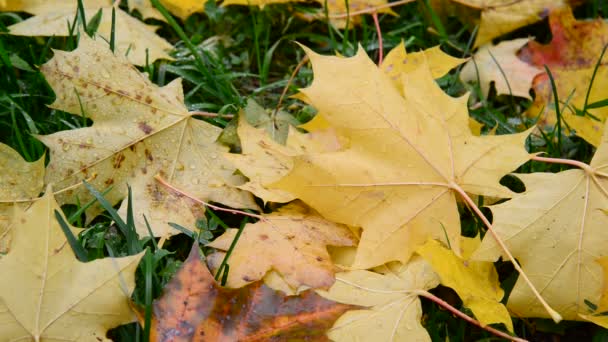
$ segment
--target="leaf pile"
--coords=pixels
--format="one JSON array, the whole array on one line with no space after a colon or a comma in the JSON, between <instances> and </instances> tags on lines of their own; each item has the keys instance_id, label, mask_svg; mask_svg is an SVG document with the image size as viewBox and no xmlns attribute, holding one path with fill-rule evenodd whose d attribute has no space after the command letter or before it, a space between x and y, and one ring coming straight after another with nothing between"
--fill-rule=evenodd
<instances>
[{"instance_id":1,"label":"leaf pile","mask_svg":"<svg viewBox=\"0 0 608 342\"><path fill-rule=\"evenodd\" d=\"M155 30L108 1L84 1L85 11L101 15L96 36L79 33L78 47L71 52L55 50L53 58L38 67L57 97L50 108L90 119L94 124L36 136L48 149L48 158L29 163L7 145L0 145L0 252L0 272L11 280L0 283L0 340L104 340L108 329L137 319L151 331L150 340L208 341L313 339L324 340L431 340L424 324L421 296L502 337L516 339L512 316L591 321L608 327L603 313L608 307L605 277L608 236L608 132L604 133L605 66L599 60L608 39L604 21L576 22L565 2L521 2L431 1L431 6L447 5L438 15L464 13L462 20L480 20L477 51L469 61L448 55L438 47L408 54L403 43L396 46L378 66L361 47L354 56L322 55L302 45L313 71L313 82L295 97L316 110L316 117L303 125L285 110L267 110L250 100L223 129L200 118L218 114L187 110L180 78L160 87L134 66L166 58L171 45L154 34ZM130 224L144 241L157 248L181 231L196 239L189 256L152 305L132 311L131 294L135 285L135 270L144 253L79 262L71 248L80 230L58 223L67 221L60 208L67 203L83 210L86 225L120 202L119 215L109 210L115 226ZM494 84L495 94L534 100L527 114L541 113L538 127L521 118L521 129L508 135L485 129L469 115L471 107L484 106ZM0 7L35 15L8 28L13 35L67 35L65 23L75 17L75 8L67 3L24 1ZM598 148L589 164L531 153L541 137L549 144L571 138L572 132ZM481 45L495 37L540 19L538 15L556 7L549 15L553 39L547 46L526 38ZM328 19L339 28L344 24L342 11L395 13L383 2L327 2ZM461 81L479 83L479 96L450 97L440 86L442 77L459 67ZM503 291L494 262L501 257L521 273L512 291ZM181 19L203 10L200 2L164 0L160 2ZM441 285L452 289L474 320L430 291ZM574 168L554 173L521 171L530 163L560 163ZM165 19L149 2L141 0L127 4L146 18ZM482 237L463 237L465 215L485 224ZM526 190L517 193L505 184L504 177L515 171ZM484 197L492 199L491 220L477 207ZM111 36L112 12L122 35ZM102 201L91 188L106 192ZM199 242L205 243L203 262ZM117 40L113 51L107 42Z\"/></svg>"}]
</instances>

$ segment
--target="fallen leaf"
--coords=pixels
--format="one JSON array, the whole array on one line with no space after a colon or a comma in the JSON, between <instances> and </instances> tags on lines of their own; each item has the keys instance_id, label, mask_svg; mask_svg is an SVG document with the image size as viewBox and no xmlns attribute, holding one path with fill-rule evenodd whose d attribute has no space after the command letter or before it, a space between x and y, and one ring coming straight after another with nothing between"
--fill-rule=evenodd
<instances>
[{"instance_id":1,"label":"fallen leaf","mask_svg":"<svg viewBox=\"0 0 608 342\"><path fill-rule=\"evenodd\" d=\"M495 38L520 28L539 21L543 19L551 9L560 8L565 8L569 3L572 4L580 2L575 0L531 0L522 1L502 0L432 0L431 3L434 9L443 14L454 14L472 26L479 25L474 46L477 47L490 42Z\"/></svg>"},{"instance_id":2,"label":"fallen leaf","mask_svg":"<svg viewBox=\"0 0 608 342\"><path fill-rule=\"evenodd\" d=\"M381 69L390 77L396 87L403 92L402 80L401 79L402 75L410 73L420 67L425 67L429 68L433 78L439 78L445 75L452 69L466 61L466 60L453 57L441 51L440 46L436 46L422 51L407 54L403 41L392 49L386 56L381 65Z\"/></svg>"},{"instance_id":3,"label":"fallen leaf","mask_svg":"<svg viewBox=\"0 0 608 342\"><path fill-rule=\"evenodd\" d=\"M293 289L304 285L313 288L329 288L334 282L334 266L327 251L326 246L356 246L356 239L347 227L326 220L303 205L292 203L273 213L264 216L264 220L251 224L246 225L228 261L230 265L226 286L236 288L241 287L251 282L259 280L270 270L276 270ZM236 235L237 229L230 229L207 246L227 251Z\"/></svg>"},{"instance_id":4,"label":"fallen leaf","mask_svg":"<svg viewBox=\"0 0 608 342\"><path fill-rule=\"evenodd\" d=\"M347 149L328 153L309 153L295 158L293 171L274 185L295 195L330 220L364 228L353 268L368 268L395 260L406 262L418 246L424 244L428 238L449 239L456 250L460 233L460 224L454 188L459 187L470 193L496 197L510 197L512 192L499 184L500 178L527 160L529 156L524 147L528 132L510 135L474 137L470 132L466 97L456 98L448 97L436 84L428 68L420 68L404 76L405 98L401 96L388 77L361 51L353 58L329 57L318 55L306 49L312 63L315 77L313 84L302 91L328 122L349 140Z\"/></svg>"},{"instance_id":5,"label":"fallen leaf","mask_svg":"<svg viewBox=\"0 0 608 342\"><path fill-rule=\"evenodd\" d=\"M601 266L602 270L603 278L603 282L600 299L593 313L591 309L587 314L578 314L582 319L587 320L605 328L608 328L608 316L604 314L608 311L608 284L607 280L608 270L608 256L604 256L597 259L597 263Z\"/></svg>"},{"instance_id":6,"label":"fallen leaf","mask_svg":"<svg viewBox=\"0 0 608 342\"><path fill-rule=\"evenodd\" d=\"M422 313L421 303L418 297L419 292L434 288L439 284L439 279L427 262L418 257L414 257L408 264L402 266L393 273L381 274L365 270L357 270L336 274L336 283L327 291L316 290L320 295L331 300L343 303L368 307L368 309L348 311L338 319L328 332L328 336L334 341L431 341L430 337L421 323Z\"/></svg>"},{"instance_id":7,"label":"fallen leaf","mask_svg":"<svg viewBox=\"0 0 608 342\"><path fill-rule=\"evenodd\" d=\"M134 277L135 270L143 253L137 255L119 258L106 258L84 263L76 259L55 217L55 210L61 211L54 199L50 185L44 196L25 209L17 207L13 219L14 225L11 251L0 259L0 272L8 281L0 282L0 340L7 341L27 340L38 341L110 341L105 338L107 330L118 325L131 322L135 317L129 308L129 299L131 292L135 286ZM76 235L77 230L72 228Z\"/></svg>"},{"instance_id":8,"label":"fallen leaf","mask_svg":"<svg viewBox=\"0 0 608 342\"><path fill-rule=\"evenodd\" d=\"M155 33L158 27L145 24L116 7L115 38L116 50L118 55L126 55L128 60L134 64L142 66L153 62L158 59L171 59L166 51L173 49L172 45ZM47 1L37 7L28 7L28 11L35 14L35 16L8 27L10 34L25 36L67 36L69 32L67 23L71 23L74 19L76 11L76 2L57 1ZM102 13L102 18L96 34L100 36L107 41L111 40L112 22L112 6L95 6L84 8L89 20L101 7Z\"/></svg>"},{"instance_id":9,"label":"fallen leaf","mask_svg":"<svg viewBox=\"0 0 608 342\"><path fill-rule=\"evenodd\" d=\"M22 208L38 197L44 186L44 157L34 162L27 162L14 150L10 147L0 143L0 253L4 253L8 252L10 243L11 218L14 212L13 206L18 206Z\"/></svg>"},{"instance_id":10,"label":"fallen leaf","mask_svg":"<svg viewBox=\"0 0 608 342\"><path fill-rule=\"evenodd\" d=\"M599 300L602 286L600 276L602 269L596 260L608 254L605 247L608 242L608 217L604 211L608 206L606 170L608 166L608 138L605 134L602 141L587 170L573 169L556 173L536 173L515 175L524 183L526 190L509 201L489 207L492 212L494 230L498 233L544 299L566 319L579 320L578 313L587 314L585 300L595 303ZM546 311L523 281L519 278L506 304L518 317L548 317ZM502 254L492 236L486 235L479 249L472 257L477 260L494 261Z\"/></svg>"},{"instance_id":11,"label":"fallen leaf","mask_svg":"<svg viewBox=\"0 0 608 342\"><path fill-rule=\"evenodd\" d=\"M240 116L238 123L238 136L241 142L241 154L228 153L224 153L224 157L228 160L249 179L247 183L237 186L241 189L249 191L266 201L282 203L288 202L294 199L293 195L286 191L275 189L269 189L267 185L279 180L289 172L293 166L292 157L300 153L298 151L275 142L267 133L265 129L256 129L248 123L244 116Z\"/></svg>"},{"instance_id":12,"label":"fallen leaf","mask_svg":"<svg viewBox=\"0 0 608 342\"><path fill-rule=\"evenodd\" d=\"M336 303L319 296L312 291L307 291L297 296L287 297L258 282L239 289L230 289L219 287L200 258L198 246L194 245L188 258L165 288L162 297L154 302L154 311L150 340L158 341L170 339L175 342L185 341L256 341L309 339L322 341L326 340L325 332L341 314L355 306Z\"/></svg>"},{"instance_id":13,"label":"fallen leaf","mask_svg":"<svg viewBox=\"0 0 608 342\"><path fill-rule=\"evenodd\" d=\"M68 2L60 0L0 0L0 11L12 11L19 12L17 11L27 12L32 14L36 14L39 12L52 11L54 7L64 9L68 7L75 9L77 5L76 2ZM82 0L84 7L99 7L112 5L112 0Z\"/></svg>"},{"instance_id":14,"label":"fallen leaf","mask_svg":"<svg viewBox=\"0 0 608 342\"><path fill-rule=\"evenodd\" d=\"M552 35L552 42L546 46L532 41L520 53L520 58L528 63L541 67L545 64L549 68L554 79L560 103L560 110L565 130L570 129L579 136L595 146L600 145L605 120L608 116L608 107L587 109L588 113L583 116L578 113L588 104L608 98L608 68L605 63L600 64L587 99L587 95L596 64L603 48L608 42L608 25L601 19L589 21L576 21L570 9L565 9L552 11L549 18ZM553 91L547 73L542 73L534 79L533 87L536 95L534 102L527 112L528 117L539 118L539 126L553 126L557 121L556 116Z\"/></svg>"},{"instance_id":15,"label":"fallen leaf","mask_svg":"<svg viewBox=\"0 0 608 342\"><path fill-rule=\"evenodd\" d=\"M504 324L508 331L513 332L513 326L511 318L505 306L500 302L505 294L500 285L497 273L492 262L473 261L467 260L466 256L471 254L479 245L481 241L477 238L466 238L462 237L461 246L465 250L460 253L465 257L460 258L452 251L443 247L437 240L430 240L415 251L431 264L432 268L439 276L442 285L452 288L463 301L463 305L471 310L479 322L483 325L498 323Z\"/></svg>"},{"instance_id":16,"label":"fallen leaf","mask_svg":"<svg viewBox=\"0 0 608 342\"><path fill-rule=\"evenodd\" d=\"M175 222L187 227L194 226L196 219L189 206L182 206L155 181L154 176L159 174L169 183L181 189L189 189L190 194L202 200L212 201L238 208L257 208L250 194L234 187L245 182L242 177L234 174L234 168L222 157L227 148L214 143L221 130L203 121L194 119L188 112L183 102L183 95L179 78L163 88L152 83L121 56L114 56L105 44L82 36L78 49L71 52L55 51L55 56L40 68L58 97L51 107L75 114L84 115L93 120L93 126L37 137L49 147L51 156L47 171L46 183L54 183L58 189L76 185L87 179L99 191L113 185L113 190L105 196L112 205L127 195L127 182L133 188L135 208L149 219L154 234L159 236L175 232L165 223ZM82 204L92 198L88 190L81 186L65 192L58 196L59 203L73 203L78 198ZM139 236L148 236L147 230L141 215L137 215ZM88 221L101 211L100 206L93 206L86 211ZM126 202L120 210L125 210Z\"/></svg>"},{"instance_id":17,"label":"fallen leaf","mask_svg":"<svg viewBox=\"0 0 608 342\"><path fill-rule=\"evenodd\" d=\"M483 94L487 98L490 88L491 82L494 82L497 95L504 95L517 96L525 98L532 99L529 92L532 85L532 81L535 76L543 71L543 69L532 66L520 60L516 54L519 49L528 43L529 38L521 38L508 41L504 41L495 46L490 44L482 46L474 56L462 69L460 75L460 79L464 82L479 82Z\"/></svg>"},{"instance_id":18,"label":"fallen leaf","mask_svg":"<svg viewBox=\"0 0 608 342\"><path fill-rule=\"evenodd\" d=\"M131 0L127 3L129 11L133 11L136 10L142 15L143 19L151 18L163 21L166 21L162 15L152 4L150 0ZM160 0L161 4L163 4L163 0Z\"/></svg>"}]
</instances>

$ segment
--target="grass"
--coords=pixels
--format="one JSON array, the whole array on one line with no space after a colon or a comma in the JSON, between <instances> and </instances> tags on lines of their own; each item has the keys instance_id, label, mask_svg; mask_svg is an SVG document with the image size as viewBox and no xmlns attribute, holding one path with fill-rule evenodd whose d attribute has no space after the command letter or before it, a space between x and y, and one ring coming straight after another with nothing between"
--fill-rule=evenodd
<instances>
[{"instance_id":1,"label":"grass","mask_svg":"<svg viewBox=\"0 0 608 342\"><path fill-rule=\"evenodd\" d=\"M374 60L378 58L378 36L371 16L363 16L361 25L339 31L323 20L308 22L293 13L297 10L310 11L319 6L293 3L267 6L263 8L234 6L222 7L211 1L206 4L205 14L195 14L182 22L165 13L168 23L147 21L161 26L159 33L174 45L173 61L158 61L142 68L153 82L161 86L178 77L183 78L186 103L189 109L228 114L237 112L250 98L272 110L278 105L283 89L288 85L288 96L312 81L312 69L305 63L289 85L288 80L305 55L294 42L300 42L320 53L352 56L360 45ZM37 68L52 57L52 49L69 50L76 46L76 37L19 37L2 34L0 38L0 141L14 148L29 162L45 156L46 148L34 136L92 125L91 120L48 108L54 99L54 94ZM155 239L135 234L133 219L138 209L131 206L125 221L117 215L115 208L103 199L103 189L89 189L106 210L69 241L79 259L84 261L109 256L124 256L147 250L137 272L134 301L141 306L148 324L151 311L151 301L161 295L162 289L186 257L193 239L206 242L221 234L228 227L243 227L244 218L210 210L197 224L198 234L193 234L183 227L176 227L185 233L172 238L160 249ZM470 56L474 28L464 26L453 18L443 23L425 1L393 8L400 16L379 15L385 52L403 41L411 52L440 44L445 52L458 57ZM449 95L459 96L469 89L472 93L470 115L488 128L496 127L497 134L514 133L534 124L533 120L521 115L530 104L527 100L490 93L486 98L477 85L470 89L459 82L458 69L437 81ZM558 325L539 319L515 319L516 335L542 341L558 336L598 341L608 340L608 331L587 323L569 322ZM430 301L423 299L423 323L435 341L493 340L489 334L453 317ZM554 131L546 132L544 138L529 142L530 152L544 151L551 157L566 157L588 162L594 149L582 139L564 135L560 122ZM128 324L112 330L108 335L117 341L145 341L149 325ZM315 109L287 96L281 105L302 123L314 116ZM501 284L508 294L518 276L509 263L497 263ZM600 0L590 2L577 11L578 17L591 18L607 14L608 9ZM62 207L70 224L84 227L82 211L92 203ZM462 208L464 235L473 236L483 229L475 217ZM534 35L541 38L550 35L545 22L512 34L508 38ZM0 32L7 32L7 27L28 17L22 13L0 13ZM452 290L440 286L434 293L465 312L461 302ZM561 166L529 162L520 171L559 171ZM87 30L94 32L96 25L95 13L86 13L81 9L79 18L86 18ZM505 177L502 182L516 190L523 190L515 178ZM225 117L205 119L222 128L229 122ZM606 104L592 103L582 110Z\"/></svg>"}]
</instances>

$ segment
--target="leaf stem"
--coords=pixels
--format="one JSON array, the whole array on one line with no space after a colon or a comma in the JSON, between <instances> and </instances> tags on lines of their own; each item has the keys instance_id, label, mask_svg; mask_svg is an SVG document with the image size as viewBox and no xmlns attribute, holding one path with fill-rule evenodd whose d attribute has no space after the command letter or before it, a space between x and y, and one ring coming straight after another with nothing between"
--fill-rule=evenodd
<instances>
[{"instance_id":1,"label":"leaf stem","mask_svg":"<svg viewBox=\"0 0 608 342\"><path fill-rule=\"evenodd\" d=\"M531 160L542 162L558 164L562 164L574 166L584 170L585 171L589 173L590 173L594 172L590 165L587 164L582 162L570 159L558 158L543 157L535 155L531 157Z\"/></svg>"},{"instance_id":2,"label":"leaf stem","mask_svg":"<svg viewBox=\"0 0 608 342\"><path fill-rule=\"evenodd\" d=\"M458 192L460 195L486 226L498 244L521 276L542 305L556 323L559 323L562 319L560 314L549 306L549 305L540 294L521 267L509 250L502 239L499 236L493 228L492 225L479 208L466 192L456 183L452 183L451 188Z\"/></svg>"},{"instance_id":3,"label":"leaf stem","mask_svg":"<svg viewBox=\"0 0 608 342\"><path fill-rule=\"evenodd\" d=\"M378 39L378 44L379 56L378 65L381 65L383 61L383 38L381 28L379 22L378 15L378 11L373 11L372 15L377 33Z\"/></svg>"},{"instance_id":4,"label":"leaf stem","mask_svg":"<svg viewBox=\"0 0 608 342\"><path fill-rule=\"evenodd\" d=\"M295 77L303 65L308 62L309 58L307 54L299 63L294 70L291 75L287 83L283 89L282 93L278 101L278 103L273 113L273 116L276 116L280 107L289 88Z\"/></svg>"},{"instance_id":5,"label":"leaf stem","mask_svg":"<svg viewBox=\"0 0 608 342\"><path fill-rule=\"evenodd\" d=\"M463 313L459 310L455 308L445 301L438 297L426 291L422 290L417 290L413 292L419 296L424 297L432 301L450 312L461 319L462 319L469 323L489 332L494 335L499 337L513 341L522 342L527 342L528 340L513 336L489 326L485 326L476 320Z\"/></svg>"},{"instance_id":6,"label":"leaf stem","mask_svg":"<svg viewBox=\"0 0 608 342\"><path fill-rule=\"evenodd\" d=\"M231 119L234 117L234 114L226 114L214 113L203 111L191 111L188 113L192 116L199 116L209 118L217 118L215 117Z\"/></svg>"}]
</instances>

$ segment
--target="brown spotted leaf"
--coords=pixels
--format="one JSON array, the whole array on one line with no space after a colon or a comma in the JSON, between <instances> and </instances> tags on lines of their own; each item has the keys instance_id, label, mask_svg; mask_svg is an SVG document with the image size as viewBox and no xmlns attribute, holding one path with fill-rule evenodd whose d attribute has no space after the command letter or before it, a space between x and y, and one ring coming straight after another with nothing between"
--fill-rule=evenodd
<instances>
[{"instance_id":1,"label":"brown spotted leaf","mask_svg":"<svg viewBox=\"0 0 608 342\"><path fill-rule=\"evenodd\" d=\"M336 319L346 311L357 307L350 305L337 303L322 298L312 291L307 291L298 296L287 297L269 288L260 281L239 289L229 289L220 287L215 281L200 257L199 247L195 245L179 271L165 288L163 296L154 303L154 314L150 339L152 341L224 341L277 341L310 339L317 341L328 340L324 332L331 327Z\"/></svg>"},{"instance_id":2,"label":"brown spotted leaf","mask_svg":"<svg viewBox=\"0 0 608 342\"><path fill-rule=\"evenodd\" d=\"M194 225L197 213L175 200L179 195L166 193L154 180L156 173L178 188L185 188L196 197L234 207L256 207L250 194L235 188L244 181L242 177L234 175L234 168L221 156L227 149L214 143L221 129L190 116L183 102L183 95L179 79L162 88L153 84L122 56L114 56L105 43L94 41L82 35L79 48L71 52L55 51L55 57L40 68L58 97L51 107L71 113L83 115L95 121L92 126L38 137L50 148L51 160L47 170L46 182L55 184L56 189L73 187L58 196L59 203L85 203L93 197L83 186L72 187L87 179L96 189L114 188L105 196L112 204L125 197L128 183L133 187L135 208L149 219L155 236L168 233L167 221L179 223L187 227ZM87 220L101 211L97 205L87 210ZM140 234L148 235L144 224L139 224Z\"/></svg>"},{"instance_id":3,"label":"brown spotted leaf","mask_svg":"<svg viewBox=\"0 0 608 342\"><path fill-rule=\"evenodd\" d=\"M291 287L296 288L303 286L315 288L329 288L334 282L334 268L326 248L327 245L338 246L354 246L357 242L355 237L349 229L345 226L334 223L323 218L302 204L292 203L271 214L265 216L265 219L253 224L248 224L244 229L229 259L230 267L226 285L230 287L241 287L253 281L261 280L269 270L276 270ZM235 237L237 229L230 229L207 246L227 251Z\"/></svg>"}]
</instances>

